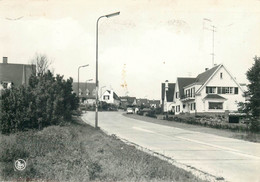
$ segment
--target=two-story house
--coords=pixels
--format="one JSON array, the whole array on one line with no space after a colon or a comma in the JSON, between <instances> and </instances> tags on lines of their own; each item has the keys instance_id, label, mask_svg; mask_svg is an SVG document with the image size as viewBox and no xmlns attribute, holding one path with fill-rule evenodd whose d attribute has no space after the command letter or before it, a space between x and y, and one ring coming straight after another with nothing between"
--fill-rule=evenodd
<instances>
[{"instance_id":1,"label":"two-story house","mask_svg":"<svg viewBox=\"0 0 260 182\"><path fill-rule=\"evenodd\" d=\"M238 108L237 105L238 102L245 102L244 91L240 85L222 63L210 69L206 69L205 71L194 78L177 78L175 87L173 103L174 107L175 114L184 113L223 113L226 111L237 111Z\"/></svg>"}]
</instances>

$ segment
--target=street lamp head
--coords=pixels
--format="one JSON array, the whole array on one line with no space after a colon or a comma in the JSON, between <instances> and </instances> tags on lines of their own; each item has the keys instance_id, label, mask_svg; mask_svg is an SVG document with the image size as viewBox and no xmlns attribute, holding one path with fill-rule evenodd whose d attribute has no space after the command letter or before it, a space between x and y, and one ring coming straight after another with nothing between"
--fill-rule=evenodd
<instances>
[{"instance_id":1,"label":"street lamp head","mask_svg":"<svg viewBox=\"0 0 260 182\"><path fill-rule=\"evenodd\" d=\"M86 67L90 65L88 63L87 65L83 65L82 67Z\"/></svg>"},{"instance_id":2,"label":"street lamp head","mask_svg":"<svg viewBox=\"0 0 260 182\"><path fill-rule=\"evenodd\" d=\"M110 14L104 16L108 18L109 18L113 16L116 16L120 14L120 12L117 12L115 13Z\"/></svg>"}]
</instances>

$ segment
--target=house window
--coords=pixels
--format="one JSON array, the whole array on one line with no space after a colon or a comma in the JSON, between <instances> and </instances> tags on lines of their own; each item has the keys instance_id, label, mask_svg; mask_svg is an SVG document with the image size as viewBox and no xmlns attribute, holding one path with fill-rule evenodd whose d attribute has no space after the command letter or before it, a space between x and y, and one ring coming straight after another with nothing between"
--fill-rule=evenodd
<instances>
[{"instance_id":1,"label":"house window","mask_svg":"<svg viewBox=\"0 0 260 182\"><path fill-rule=\"evenodd\" d=\"M225 87L225 93L228 94L232 94L233 92L233 87Z\"/></svg>"},{"instance_id":2,"label":"house window","mask_svg":"<svg viewBox=\"0 0 260 182\"><path fill-rule=\"evenodd\" d=\"M206 93L209 94L215 94L216 92L216 87L206 87Z\"/></svg>"},{"instance_id":3,"label":"house window","mask_svg":"<svg viewBox=\"0 0 260 182\"><path fill-rule=\"evenodd\" d=\"M220 75L220 79L223 79L223 73L221 71Z\"/></svg>"},{"instance_id":4,"label":"house window","mask_svg":"<svg viewBox=\"0 0 260 182\"><path fill-rule=\"evenodd\" d=\"M179 98L179 92L176 92L176 98Z\"/></svg>"},{"instance_id":5,"label":"house window","mask_svg":"<svg viewBox=\"0 0 260 182\"><path fill-rule=\"evenodd\" d=\"M223 108L223 102L209 102L209 109L220 110L224 109Z\"/></svg>"},{"instance_id":6,"label":"house window","mask_svg":"<svg viewBox=\"0 0 260 182\"><path fill-rule=\"evenodd\" d=\"M176 107L176 112L180 112L180 105L179 105L177 106Z\"/></svg>"},{"instance_id":7,"label":"house window","mask_svg":"<svg viewBox=\"0 0 260 182\"><path fill-rule=\"evenodd\" d=\"M235 94L238 94L238 87L234 87L235 91Z\"/></svg>"},{"instance_id":8,"label":"house window","mask_svg":"<svg viewBox=\"0 0 260 182\"><path fill-rule=\"evenodd\" d=\"M103 100L109 100L109 95L105 95L104 97L103 95Z\"/></svg>"}]
</instances>

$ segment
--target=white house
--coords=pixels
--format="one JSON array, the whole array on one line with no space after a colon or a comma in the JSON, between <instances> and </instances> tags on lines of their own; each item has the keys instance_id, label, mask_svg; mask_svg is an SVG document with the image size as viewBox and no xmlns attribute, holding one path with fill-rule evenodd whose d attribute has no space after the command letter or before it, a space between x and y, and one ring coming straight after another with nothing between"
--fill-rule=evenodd
<instances>
[{"instance_id":1,"label":"white house","mask_svg":"<svg viewBox=\"0 0 260 182\"><path fill-rule=\"evenodd\" d=\"M206 69L203 73L199 74L196 78L177 78L174 91L173 101L173 105L175 114L184 113L223 113L226 111L231 111L229 112L237 111L238 108L237 105L238 102L245 102L244 91L240 85L222 63L210 69Z\"/></svg>"},{"instance_id":2,"label":"white house","mask_svg":"<svg viewBox=\"0 0 260 182\"><path fill-rule=\"evenodd\" d=\"M112 90L107 90L101 95L100 100L101 101L112 104L114 104L118 106L120 105L120 99L116 93Z\"/></svg>"}]
</instances>

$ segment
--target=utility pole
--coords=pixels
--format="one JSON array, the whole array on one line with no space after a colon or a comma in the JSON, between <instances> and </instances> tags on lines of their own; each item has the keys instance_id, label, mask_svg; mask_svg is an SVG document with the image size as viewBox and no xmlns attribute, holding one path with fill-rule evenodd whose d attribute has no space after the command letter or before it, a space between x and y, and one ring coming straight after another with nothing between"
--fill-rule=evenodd
<instances>
[{"instance_id":1,"label":"utility pole","mask_svg":"<svg viewBox=\"0 0 260 182\"><path fill-rule=\"evenodd\" d=\"M212 31L212 54L211 52L212 58L212 66L213 68L215 63L214 60L214 55L215 57L214 48L214 34L216 31L216 26L212 25L214 24L209 25L210 27L211 28L205 27L204 22L203 23L203 29L205 29L211 31ZM209 19L204 18L203 20L206 21L211 22L213 22Z\"/></svg>"}]
</instances>

